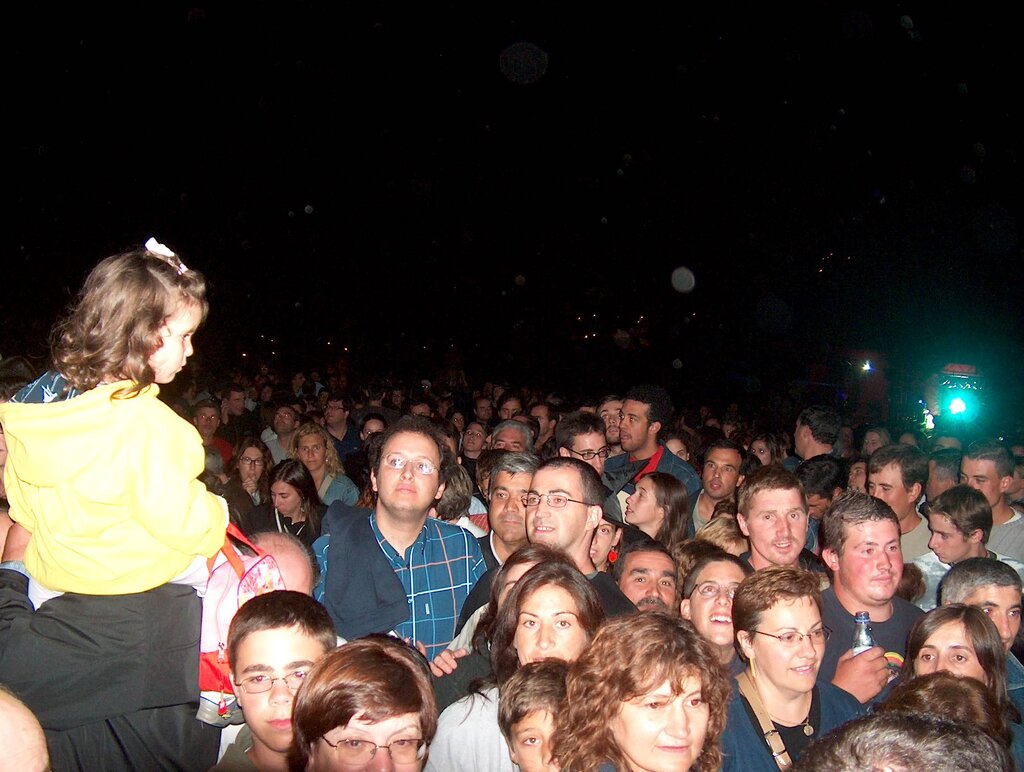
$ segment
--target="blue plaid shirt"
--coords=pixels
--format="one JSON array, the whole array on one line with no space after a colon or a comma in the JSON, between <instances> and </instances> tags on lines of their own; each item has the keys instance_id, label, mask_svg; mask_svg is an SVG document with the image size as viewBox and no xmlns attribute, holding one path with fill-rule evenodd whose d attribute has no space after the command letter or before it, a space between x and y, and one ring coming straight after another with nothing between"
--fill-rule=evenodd
<instances>
[{"instance_id":1,"label":"blue plaid shirt","mask_svg":"<svg viewBox=\"0 0 1024 772\"><path fill-rule=\"evenodd\" d=\"M409 619L394 628L399 635L423 643L431 660L451 642L455 634L456 623L466 598L486 569L479 545L471 533L457 526L428 517L416 541L401 555L388 543L378 527L375 514L370 515L370 525L382 552L386 556L405 589L410 611ZM324 535L313 546L322 573L326 574L326 553L330 543L329 535ZM313 595L320 601L323 596L323 577Z\"/></svg>"},{"instance_id":2,"label":"blue plaid shirt","mask_svg":"<svg viewBox=\"0 0 1024 772\"><path fill-rule=\"evenodd\" d=\"M401 637L423 642L430 661L454 639L456 623L463 605L473 587L485 570L483 557L475 537L460 527L428 517L416 541L401 555L386 541L373 514L370 518L370 524L382 551L386 555L405 589L410 607L410 619L398 625L396 631Z\"/></svg>"}]
</instances>

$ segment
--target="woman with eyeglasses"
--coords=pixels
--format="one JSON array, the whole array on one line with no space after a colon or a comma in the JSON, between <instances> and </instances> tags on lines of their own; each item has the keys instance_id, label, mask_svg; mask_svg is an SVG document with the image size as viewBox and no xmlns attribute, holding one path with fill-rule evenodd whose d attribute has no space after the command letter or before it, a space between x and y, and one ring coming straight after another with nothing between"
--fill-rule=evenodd
<instances>
[{"instance_id":1,"label":"woman with eyeglasses","mask_svg":"<svg viewBox=\"0 0 1024 772\"><path fill-rule=\"evenodd\" d=\"M234 448L231 474L225 486L224 497L227 501L232 521L240 528L243 521L255 507L269 500L269 472L272 462L270 451L262 441L256 437L250 435L242 438Z\"/></svg>"},{"instance_id":2,"label":"woman with eyeglasses","mask_svg":"<svg viewBox=\"0 0 1024 772\"><path fill-rule=\"evenodd\" d=\"M477 687L478 691L456 702L443 711L439 720L436 742L427 768L428 772L451 772L455 770L485 770L489 772L514 772L507 743L498 726L499 690L522 665L549 659L574 662L589 645L604 617L599 597L591 582L573 566L558 562L539 563L523 574L500 607L491 638L490 655L493 677Z\"/></svg>"},{"instance_id":3,"label":"woman with eyeglasses","mask_svg":"<svg viewBox=\"0 0 1024 772\"><path fill-rule=\"evenodd\" d=\"M325 429L312 421L302 425L295 430L292 437L290 451L291 457L302 462L312 476L320 500L327 506L336 501L353 506L359 498L359 491L351 480L345 475L333 441Z\"/></svg>"},{"instance_id":4,"label":"woman with eyeglasses","mask_svg":"<svg viewBox=\"0 0 1024 772\"><path fill-rule=\"evenodd\" d=\"M857 699L830 683L816 681L829 632L822 624L819 576L807 571L786 566L774 566L757 571L738 585L733 601L733 624L740 656L747 664L746 670L735 677L727 725L723 736L724 770L763 771L786 769L797 760L810 742L864 712Z\"/></svg>"},{"instance_id":5,"label":"woman with eyeglasses","mask_svg":"<svg viewBox=\"0 0 1024 772\"><path fill-rule=\"evenodd\" d=\"M329 653L311 668L296 696L292 711L293 745L288 759L292 770L358 772L366 770L391 769L401 772L418 772L422 769L437 726L437 713L433 690L425 663L415 651L394 638L372 636L351 642Z\"/></svg>"}]
</instances>

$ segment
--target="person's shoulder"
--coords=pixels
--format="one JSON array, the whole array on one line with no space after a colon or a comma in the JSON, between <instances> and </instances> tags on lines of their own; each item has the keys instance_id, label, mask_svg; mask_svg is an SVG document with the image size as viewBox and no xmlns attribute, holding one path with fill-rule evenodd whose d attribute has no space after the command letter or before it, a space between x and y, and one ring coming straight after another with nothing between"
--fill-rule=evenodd
<instances>
[{"instance_id":1,"label":"person's shoulder","mask_svg":"<svg viewBox=\"0 0 1024 772\"><path fill-rule=\"evenodd\" d=\"M923 615L925 612L917 606L901 597L895 595L892 600L893 608L893 617L900 617L907 618L912 621Z\"/></svg>"},{"instance_id":2,"label":"person's shoulder","mask_svg":"<svg viewBox=\"0 0 1024 772\"><path fill-rule=\"evenodd\" d=\"M843 607L835 593L834 586L831 585L821 592L823 609L823 617L842 618L852 615Z\"/></svg>"},{"instance_id":3,"label":"person's shoulder","mask_svg":"<svg viewBox=\"0 0 1024 772\"><path fill-rule=\"evenodd\" d=\"M1013 568L1016 572L1024 578L1024 563L1011 557L997 553L994 553L997 559Z\"/></svg>"},{"instance_id":4,"label":"person's shoulder","mask_svg":"<svg viewBox=\"0 0 1024 772\"><path fill-rule=\"evenodd\" d=\"M822 702L822 706L844 717L843 720L864 714L864 708L858 700L846 691L824 680L817 682L816 687Z\"/></svg>"},{"instance_id":5,"label":"person's shoulder","mask_svg":"<svg viewBox=\"0 0 1024 772\"><path fill-rule=\"evenodd\" d=\"M622 453L618 455L608 458L605 463L605 471L615 470L625 466L628 460L628 453Z\"/></svg>"},{"instance_id":6,"label":"person's shoulder","mask_svg":"<svg viewBox=\"0 0 1024 772\"><path fill-rule=\"evenodd\" d=\"M480 547L478 543L478 538L486 538L476 536L471 532L455 523L443 521L436 518L428 518L426 523L433 527L428 530L428 535L432 529L433 534L447 542L456 541L461 541L466 543L468 549L479 551Z\"/></svg>"},{"instance_id":7,"label":"person's shoulder","mask_svg":"<svg viewBox=\"0 0 1024 772\"><path fill-rule=\"evenodd\" d=\"M439 717L439 723L463 722L472 715L488 711L492 709L496 710L498 701L498 687L491 687L481 692L474 692L456 701L442 711Z\"/></svg>"}]
</instances>

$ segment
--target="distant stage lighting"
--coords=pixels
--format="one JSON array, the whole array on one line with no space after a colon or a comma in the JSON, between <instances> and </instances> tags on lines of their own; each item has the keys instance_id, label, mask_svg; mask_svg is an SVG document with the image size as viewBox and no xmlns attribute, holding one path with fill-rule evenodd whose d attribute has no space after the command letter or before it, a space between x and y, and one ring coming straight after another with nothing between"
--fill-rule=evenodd
<instances>
[{"instance_id":1,"label":"distant stage lighting","mask_svg":"<svg viewBox=\"0 0 1024 772\"><path fill-rule=\"evenodd\" d=\"M862 371L866 372L870 372L873 368L870 361L866 360L861 367Z\"/></svg>"},{"instance_id":2,"label":"distant stage lighting","mask_svg":"<svg viewBox=\"0 0 1024 772\"><path fill-rule=\"evenodd\" d=\"M950 401L949 406L950 413L954 415L962 414L967 411L967 406L964 400L958 397L956 397Z\"/></svg>"}]
</instances>

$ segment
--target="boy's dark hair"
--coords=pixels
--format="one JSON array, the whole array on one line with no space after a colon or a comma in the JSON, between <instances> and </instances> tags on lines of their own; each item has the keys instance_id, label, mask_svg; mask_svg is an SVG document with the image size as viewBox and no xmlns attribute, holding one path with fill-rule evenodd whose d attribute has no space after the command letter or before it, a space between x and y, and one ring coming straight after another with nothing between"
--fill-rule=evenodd
<instances>
[{"instance_id":1,"label":"boy's dark hair","mask_svg":"<svg viewBox=\"0 0 1024 772\"><path fill-rule=\"evenodd\" d=\"M337 647L337 637L333 623L325 608L311 597L297 591L279 590L256 596L242 605L231 622L228 634L228 662L234 664L239 646L251 634L267 630L296 627L304 634L321 642L326 652Z\"/></svg>"},{"instance_id":2,"label":"boy's dark hair","mask_svg":"<svg viewBox=\"0 0 1024 772\"><path fill-rule=\"evenodd\" d=\"M935 470L938 477L959 481L960 470L963 454L961 451L955 448L941 448L932 452L929 456L929 461L935 462Z\"/></svg>"},{"instance_id":3,"label":"boy's dark hair","mask_svg":"<svg viewBox=\"0 0 1024 772\"><path fill-rule=\"evenodd\" d=\"M816 405L805 408L800 414L797 423L808 427L814 440L825 445L834 445L838 439L841 423L841 419L838 413L833 409L825 406Z\"/></svg>"},{"instance_id":4,"label":"boy's dark hair","mask_svg":"<svg viewBox=\"0 0 1024 772\"><path fill-rule=\"evenodd\" d=\"M994 462L998 474L1000 478L1014 475L1014 462L1013 457L1006 445L996 440L979 440L970 445L964 455L965 458L976 461L981 460Z\"/></svg>"},{"instance_id":5,"label":"boy's dark hair","mask_svg":"<svg viewBox=\"0 0 1024 772\"><path fill-rule=\"evenodd\" d=\"M560 659L547 659L522 666L509 678L501 692L498 713L499 727L507 742L512 745L512 728L534 711L546 711L555 716L565 696L565 680L569 665Z\"/></svg>"},{"instance_id":6,"label":"boy's dark hair","mask_svg":"<svg viewBox=\"0 0 1024 772\"><path fill-rule=\"evenodd\" d=\"M803 486L806 495L814 495L831 500L837 488L841 490L847 488L848 476L848 470L844 461L829 455L819 455L803 461L794 472Z\"/></svg>"},{"instance_id":7,"label":"boy's dark hair","mask_svg":"<svg viewBox=\"0 0 1024 772\"><path fill-rule=\"evenodd\" d=\"M900 470L902 484L907 491L917 482L923 489L927 483L928 475L928 457L923 451L916 447L896 444L891 444L880 448L871 455L868 461L868 473L877 473L890 464L895 464Z\"/></svg>"},{"instance_id":8,"label":"boy's dark hair","mask_svg":"<svg viewBox=\"0 0 1024 772\"><path fill-rule=\"evenodd\" d=\"M981 530L983 535L982 542L987 544L993 524L991 507L982 493L966 485L957 485L945 491L935 499L929 511L929 515L943 515L966 539L977 530Z\"/></svg>"}]
</instances>

